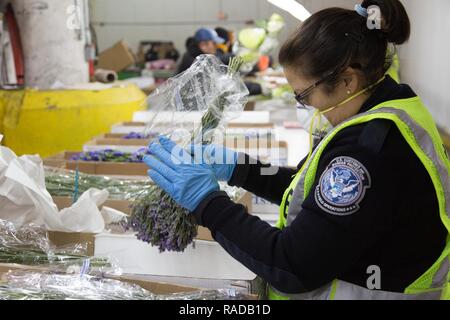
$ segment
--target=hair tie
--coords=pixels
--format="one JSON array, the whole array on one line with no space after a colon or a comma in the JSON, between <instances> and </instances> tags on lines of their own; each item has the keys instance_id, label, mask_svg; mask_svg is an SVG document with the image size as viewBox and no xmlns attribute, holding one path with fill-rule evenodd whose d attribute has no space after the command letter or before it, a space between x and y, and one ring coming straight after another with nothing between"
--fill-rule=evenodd
<instances>
[{"instance_id":1,"label":"hair tie","mask_svg":"<svg viewBox=\"0 0 450 320\"><path fill-rule=\"evenodd\" d=\"M363 7L362 6L361 4L357 4L356 6L355 4L355 11L361 16L365 18L368 18L369 16L367 9Z\"/></svg>"}]
</instances>

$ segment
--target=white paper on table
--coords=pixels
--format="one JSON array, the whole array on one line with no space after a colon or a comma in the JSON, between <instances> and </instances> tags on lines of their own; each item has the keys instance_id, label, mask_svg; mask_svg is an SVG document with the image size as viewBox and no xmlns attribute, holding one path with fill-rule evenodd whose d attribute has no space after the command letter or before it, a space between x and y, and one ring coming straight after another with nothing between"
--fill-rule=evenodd
<instances>
[{"instance_id":1,"label":"white paper on table","mask_svg":"<svg viewBox=\"0 0 450 320\"><path fill-rule=\"evenodd\" d=\"M18 157L8 148L0 146L0 219L12 222L16 228L30 224L47 227L45 228L52 231L98 233L104 230L105 224L98 207L105 202L108 196L108 192L95 189L91 189L85 192L74 205L59 212L55 203L45 187L45 175L42 161L39 156L33 156L27 155ZM0 134L0 143L2 136Z\"/></svg>"},{"instance_id":2,"label":"white paper on table","mask_svg":"<svg viewBox=\"0 0 450 320\"><path fill-rule=\"evenodd\" d=\"M105 225L108 226L109 224L113 224L118 223L122 221L128 217L126 214L116 209L105 206L103 206L101 212L102 215L104 220Z\"/></svg>"}]
</instances>

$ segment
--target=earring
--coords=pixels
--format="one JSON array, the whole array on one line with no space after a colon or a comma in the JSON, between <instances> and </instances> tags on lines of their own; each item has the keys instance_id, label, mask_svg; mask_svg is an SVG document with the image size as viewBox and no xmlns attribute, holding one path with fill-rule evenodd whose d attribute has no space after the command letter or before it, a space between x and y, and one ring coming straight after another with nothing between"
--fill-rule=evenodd
<instances>
[{"instance_id":1,"label":"earring","mask_svg":"<svg viewBox=\"0 0 450 320\"><path fill-rule=\"evenodd\" d=\"M351 90L348 90L347 93L349 96L351 94Z\"/></svg>"}]
</instances>

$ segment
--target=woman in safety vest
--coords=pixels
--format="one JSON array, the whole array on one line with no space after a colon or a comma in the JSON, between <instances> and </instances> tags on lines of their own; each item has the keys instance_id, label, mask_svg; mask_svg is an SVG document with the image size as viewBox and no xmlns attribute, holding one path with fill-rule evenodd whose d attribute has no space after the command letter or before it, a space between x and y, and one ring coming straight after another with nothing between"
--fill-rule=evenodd
<instances>
[{"instance_id":1,"label":"woman in safety vest","mask_svg":"<svg viewBox=\"0 0 450 320\"><path fill-rule=\"evenodd\" d=\"M354 10L331 8L318 12L305 21L282 47L279 57L289 83L297 94L299 122L311 132L311 152L295 169L274 167L251 160L249 156L216 146L207 147L210 154L224 154L225 164L173 164L170 154L177 145L163 137L149 147L152 155L144 160L151 168L148 175L181 205L190 210L197 218L198 223L210 229L215 240L232 256L268 283L267 293L270 299L436 299L449 298L450 210L450 164L434 122L422 101L408 85L399 84L386 74L391 65L391 59L385 59L389 43L399 45L409 40L410 23L406 10L398 0L366 0ZM256 217L248 214L244 206L234 203L219 187L217 181L228 181L229 185L241 187L280 206L280 218L276 228Z\"/></svg>"}]
</instances>

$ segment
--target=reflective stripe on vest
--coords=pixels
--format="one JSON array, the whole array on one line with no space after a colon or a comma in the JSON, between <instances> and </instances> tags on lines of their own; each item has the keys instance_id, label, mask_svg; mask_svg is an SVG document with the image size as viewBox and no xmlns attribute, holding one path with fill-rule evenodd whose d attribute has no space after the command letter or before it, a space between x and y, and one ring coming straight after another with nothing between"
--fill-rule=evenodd
<instances>
[{"instance_id":1,"label":"reflective stripe on vest","mask_svg":"<svg viewBox=\"0 0 450 320\"><path fill-rule=\"evenodd\" d=\"M272 287L271 297L278 296L278 298L284 297L284 299L295 300L373 300L439 300L441 297L441 290L433 290L419 294L409 294L390 292L378 290L371 290L340 280L334 280L331 285L327 285L314 291L302 294L286 294L279 292Z\"/></svg>"},{"instance_id":2,"label":"reflective stripe on vest","mask_svg":"<svg viewBox=\"0 0 450 320\"><path fill-rule=\"evenodd\" d=\"M286 192L280 208L280 218L278 226L282 228L290 225L301 211L303 202L308 195L315 180L318 163L323 152L330 141L343 129L377 119L387 119L394 122L405 139L423 164L430 176L434 186L439 204L439 212L442 222L448 231L450 230L450 164L445 152L442 142L431 116L418 97L414 98L390 101L381 104L367 112L351 118L340 125L327 135L315 150L309 160L295 178ZM450 274L449 270L450 242L449 236L446 247L440 257L429 270L406 289L404 293L392 293L368 290L354 285L337 280L331 284L319 290L322 294L309 293L314 297L328 298L332 296L339 297L346 297L350 299L365 299L369 297L375 298L379 295L389 300L389 294L392 299L426 299L431 296L450 295ZM307 297L308 293L299 295L284 295L284 297L296 298ZM269 295L276 297L281 295L271 288ZM333 295L326 296L323 292L333 292ZM291 194L290 202L286 197Z\"/></svg>"}]
</instances>

